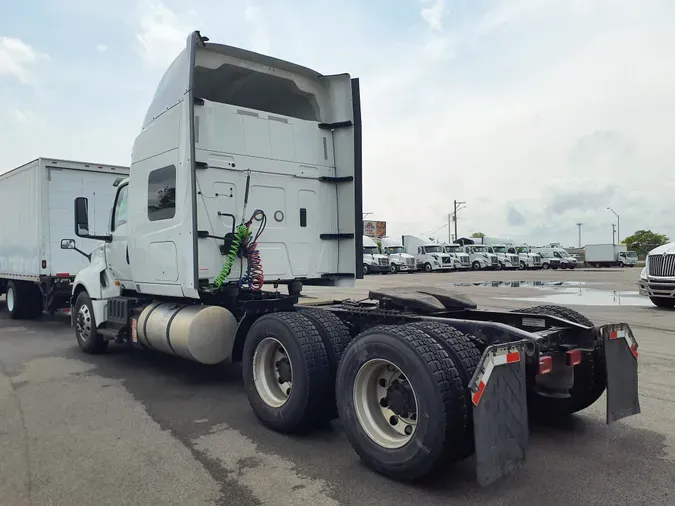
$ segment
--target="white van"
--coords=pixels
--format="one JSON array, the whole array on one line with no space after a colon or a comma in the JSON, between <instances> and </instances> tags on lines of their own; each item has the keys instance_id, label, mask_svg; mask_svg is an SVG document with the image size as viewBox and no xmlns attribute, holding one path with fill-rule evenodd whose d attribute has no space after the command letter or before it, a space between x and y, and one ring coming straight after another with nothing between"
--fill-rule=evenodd
<instances>
[{"instance_id":1,"label":"white van","mask_svg":"<svg viewBox=\"0 0 675 506\"><path fill-rule=\"evenodd\" d=\"M363 271L364 275L377 272L384 273L390 273L389 257L380 253L377 243L371 238L367 236L363 236Z\"/></svg>"},{"instance_id":2,"label":"white van","mask_svg":"<svg viewBox=\"0 0 675 506\"><path fill-rule=\"evenodd\" d=\"M404 272L413 273L417 271L417 266L415 256L405 252L402 242L389 238L383 238L381 241L382 249L382 253L388 256L389 260L390 270L391 273Z\"/></svg>"}]
</instances>

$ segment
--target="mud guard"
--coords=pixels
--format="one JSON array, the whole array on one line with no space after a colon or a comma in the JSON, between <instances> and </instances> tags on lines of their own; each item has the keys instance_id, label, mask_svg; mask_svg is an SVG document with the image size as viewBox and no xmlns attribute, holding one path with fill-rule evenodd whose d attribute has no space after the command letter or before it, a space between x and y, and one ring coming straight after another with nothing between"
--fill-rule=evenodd
<instances>
[{"instance_id":1,"label":"mud guard","mask_svg":"<svg viewBox=\"0 0 675 506\"><path fill-rule=\"evenodd\" d=\"M603 340L607 378L607 404L606 423L610 424L623 418L641 413L639 400L638 387L638 344L628 324L611 324L601 326L599 330Z\"/></svg>"},{"instance_id":2,"label":"mud guard","mask_svg":"<svg viewBox=\"0 0 675 506\"><path fill-rule=\"evenodd\" d=\"M481 486L486 486L519 468L525 459L529 436L527 405L527 391L525 369L525 341L488 346L484 353L469 385L472 400L477 480Z\"/></svg>"}]
</instances>

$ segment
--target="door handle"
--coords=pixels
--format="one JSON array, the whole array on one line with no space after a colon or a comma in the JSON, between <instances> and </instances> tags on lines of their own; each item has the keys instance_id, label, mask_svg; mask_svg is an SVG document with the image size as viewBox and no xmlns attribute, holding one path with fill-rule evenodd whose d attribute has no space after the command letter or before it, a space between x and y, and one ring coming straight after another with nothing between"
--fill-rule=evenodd
<instances>
[{"instance_id":1,"label":"door handle","mask_svg":"<svg viewBox=\"0 0 675 506\"><path fill-rule=\"evenodd\" d=\"M130 264L129 258L129 254L128 245L126 247L126 260L127 264Z\"/></svg>"}]
</instances>

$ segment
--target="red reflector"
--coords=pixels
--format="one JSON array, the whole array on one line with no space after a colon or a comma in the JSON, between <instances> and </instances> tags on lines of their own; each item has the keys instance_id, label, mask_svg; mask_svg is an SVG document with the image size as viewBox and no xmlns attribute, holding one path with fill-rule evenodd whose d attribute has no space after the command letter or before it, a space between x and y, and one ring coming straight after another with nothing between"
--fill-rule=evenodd
<instances>
[{"instance_id":1,"label":"red reflector","mask_svg":"<svg viewBox=\"0 0 675 506\"><path fill-rule=\"evenodd\" d=\"M638 356L638 353L637 348L634 344L630 346L630 349L632 353L637 360Z\"/></svg>"},{"instance_id":2,"label":"red reflector","mask_svg":"<svg viewBox=\"0 0 675 506\"><path fill-rule=\"evenodd\" d=\"M516 352L512 352L507 354L506 359L507 363L512 363L521 361L520 360L520 354L517 350Z\"/></svg>"},{"instance_id":3,"label":"red reflector","mask_svg":"<svg viewBox=\"0 0 675 506\"><path fill-rule=\"evenodd\" d=\"M539 373L540 375L550 373L552 370L553 366L552 361L552 357L550 356L540 356L539 363Z\"/></svg>"},{"instance_id":4,"label":"red reflector","mask_svg":"<svg viewBox=\"0 0 675 506\"><path fill-rule=\"evenodd\" d=\"M71 275L68 273L56 273L56 277L68 277Z\"/></svg>"},{"instance_id":5,"label":"red reflector","mask_svg":"<svg viewBox=\"0 0 675 506\"><path fill-rule=\"evenodd\" d=\"M577 350L570 350L566 352L566 358L568 367L569 366L575 366L581 363L582 359L582 357L581 350L575 349Z\"/></svg>"},{"instance_id":6,"label":"red reflector","mask_svg":"<svg viewBox=\"0 0 675 506\"><path fill-rule=\"evenodd\" d=\"M42 268L42 269L46 269L47 268L47 264L46 260L42 260L41 264Z\"/></svg>"},{"instance_id":7,"label":"red reflector","mask_svg":"<svg viewBox=\"0 0 675 506\"><path fill-rule=\"evenodd\" d=\"M618 332L614 329L612 329L609 334L609 338L613 340L618 338Z\"/></svg>"}]
</instances>

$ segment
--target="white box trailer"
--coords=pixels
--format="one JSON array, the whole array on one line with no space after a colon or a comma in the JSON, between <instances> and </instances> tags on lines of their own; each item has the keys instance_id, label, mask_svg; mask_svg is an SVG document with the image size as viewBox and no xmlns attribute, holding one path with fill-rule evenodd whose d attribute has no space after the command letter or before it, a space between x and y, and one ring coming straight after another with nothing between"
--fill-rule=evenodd
<instances>
[{"instance_id":1,"label":"white box trailer","mask_svg":"<svg viewBox=\"0 0 675 506\"><path fill-rule=\"evenodd\" d=\"M6 303L12 317L37 317L44 311L52 312L68 308L72 282L76 274L90 262L86 257L61 248L61 239L73 237L74 199L79 196L88 197L91 222L97 232L106 233L111 203L116 193L115 180L129 175L129 167L45 158L39 158L0 175L0 201L4 207L0 217L0 294L6 294ZM88 253L94 250L99 241L92 239L76 238L76 248Z\"/></svg>"},{"instance_id":2,"label":"white box trailer","mask_svg":"<svg viewBox=\"0 0 675 506\"><path fill-rule=\"evenodd\" d=\"M627 251L627 246L624 244L615 244L608 243L604 244L590 244L585 246L585 263L595 267L608 267L615 266L626 267L624 266L633 267L637 262L637 254L632 251Z\"/></svg>"}]
</instances>

